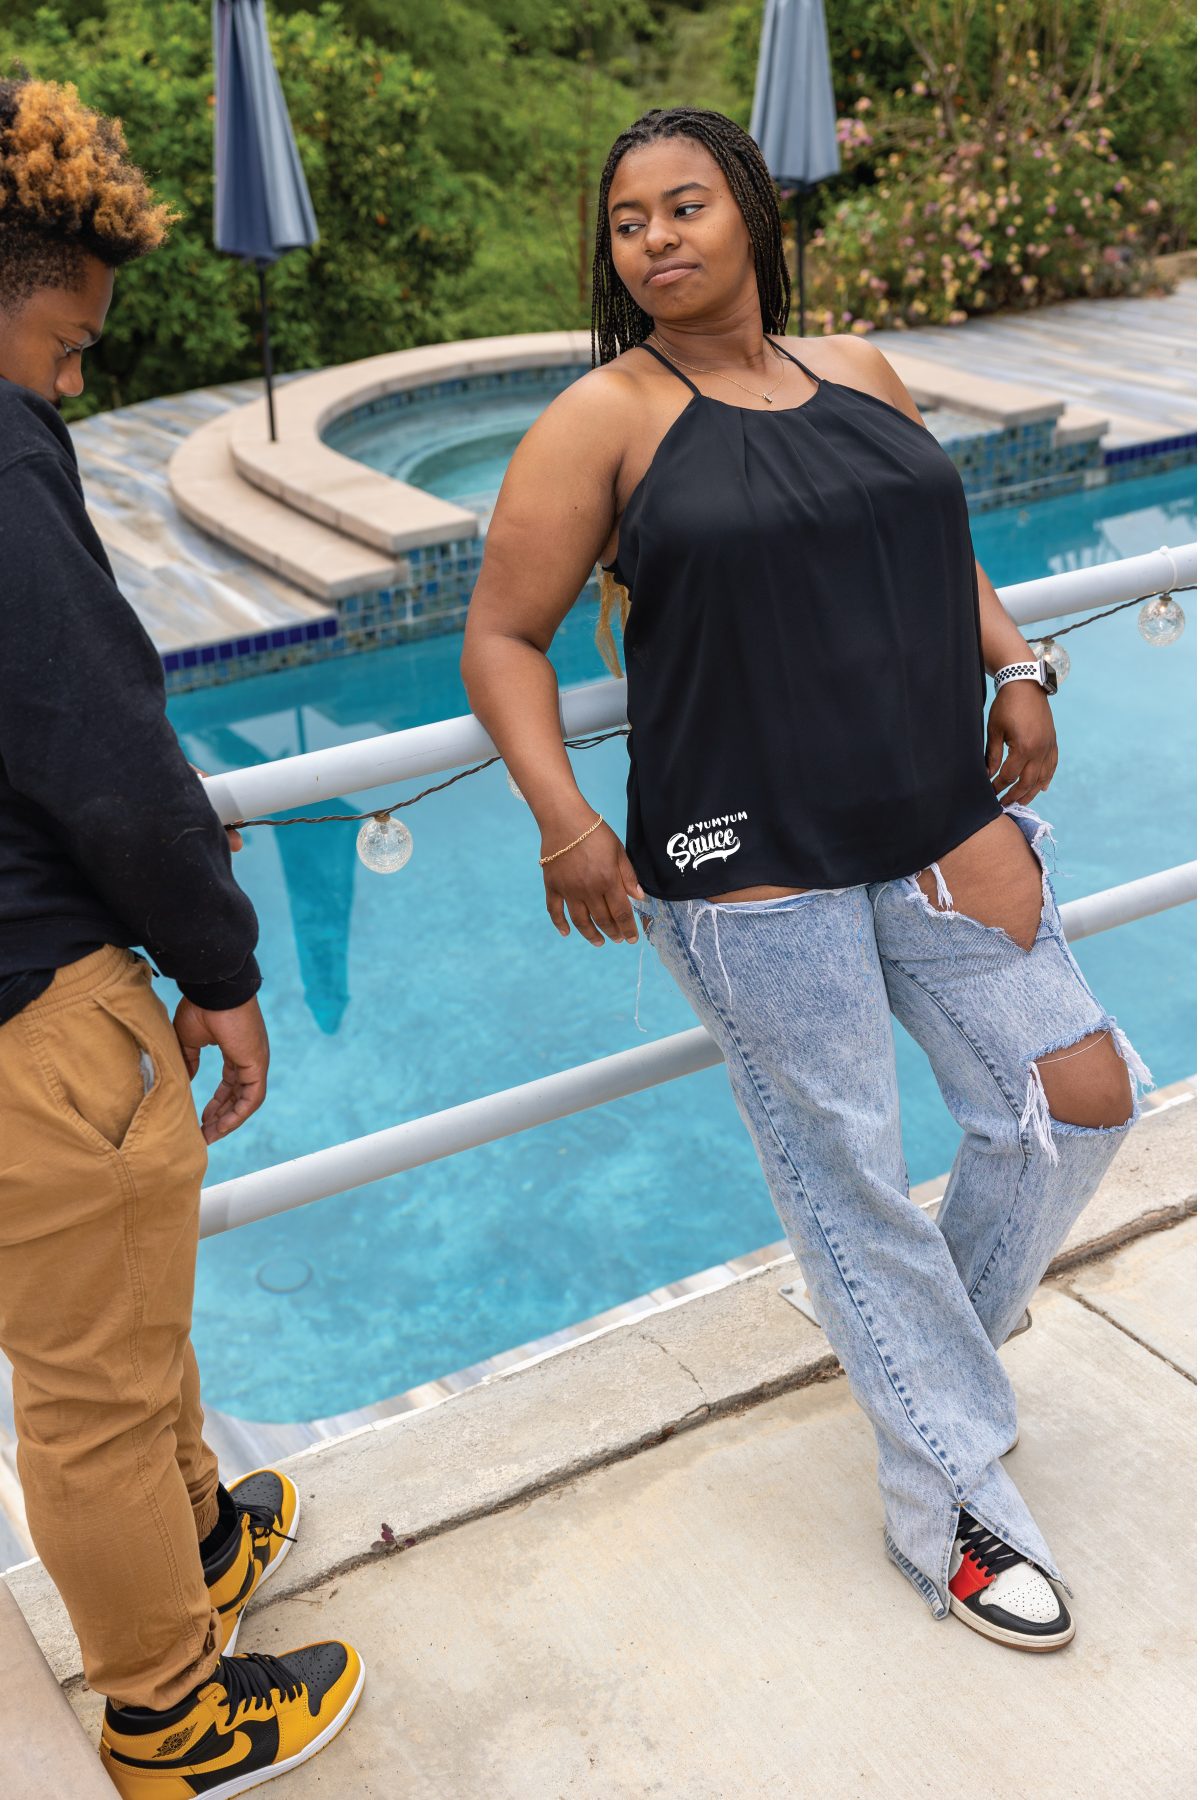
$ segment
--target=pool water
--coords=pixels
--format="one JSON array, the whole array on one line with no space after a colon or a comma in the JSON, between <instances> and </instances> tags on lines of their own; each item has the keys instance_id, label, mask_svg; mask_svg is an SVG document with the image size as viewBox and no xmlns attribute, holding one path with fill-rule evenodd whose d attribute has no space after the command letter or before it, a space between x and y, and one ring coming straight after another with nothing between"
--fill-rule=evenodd
<instances>
[{"instance_id":1,"label":"pool water","mask_svg":"<svg viewBox=\"0 0 1200 1800\"><path fill-rule=\"evenodd\" d=\"M757 1164L719 1068L203 1243L194 1330L209 1402L250 1419L316 1418L377 1400L527 1341L782 1236ZM559 938L545 916L536 827L498 765L422 802L406 815L416 846L404 871L380 878L357 863L352 824L252 830L235 866L260 915L265 1007L275 1050L268 1103L234 1138L212 1150L210 1183L695 1025L695 1019L648 949L637 1026L633 1018L638 948ZM1051 788L1034 802L1057 831L1059 902L1193 857L1195 608L1187 595L1188 629L1175 647L1154 650L1137 633L1134 608L1067 636L1073 669L1054 705L1062 760ZM464 713L455 635L178 696L169 709L190 759L216 771ZM1193 469L982 516L972 526L978 558L998 585L1195 539ZM1189 905L1080 942L1074 949L1086 976L1163 1084L1194 1072L1194 909ZM913 1184L949 1168L960 1137L919 1048L896 1027L906 1157ZM626 754L620 739L571 755L586 796L622 829ZM605 674L592 642L596 606L580 602L551 651L562 684ZM361 810L397 796L383 790L332 810ZM209 1052L196 1088L204 1099L218 1076Z\"/></svg>"}]
</instances>

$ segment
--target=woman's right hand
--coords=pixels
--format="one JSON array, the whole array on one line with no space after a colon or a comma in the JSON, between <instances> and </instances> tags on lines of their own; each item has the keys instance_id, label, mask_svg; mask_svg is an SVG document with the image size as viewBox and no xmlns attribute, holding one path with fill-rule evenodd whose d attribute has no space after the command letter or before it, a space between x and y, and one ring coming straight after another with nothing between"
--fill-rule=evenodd
<instances>
[{"instance_id":1,"label":"woman's right hand","mask_svg":"<svg viewBox=\"0 0 1200 1800\"><path fill-rule=\"evenodd\" d=\"M621 842L613 830L605 822L579 844L543 867L547 910L560 935L569 936L567 915L586 941L600 947L606 939L638 943L640 933L628 896L646 897ZM551 855L557 846L543 840L542 855Z\"/></svg>"}]
</instances>

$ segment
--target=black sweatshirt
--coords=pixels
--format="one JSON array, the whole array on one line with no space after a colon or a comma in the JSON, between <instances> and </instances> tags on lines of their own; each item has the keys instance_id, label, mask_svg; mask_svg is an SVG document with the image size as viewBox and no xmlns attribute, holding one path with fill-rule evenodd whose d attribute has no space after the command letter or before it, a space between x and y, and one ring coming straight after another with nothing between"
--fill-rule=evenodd
<instances>
[{"instance_id":1,"label":"black sweatshirt","mask_svg":"<svg viewBox=\"0 0 1200 1800\"><path fill-rule=\"evenodd\" d=\"M233 878L228 840L167 719L161 661L143 626L117 587L105 551L86 513L73 443L55 408L30 390L0 379L0 1023L30 1001L59 968L104 945L139 946L201 1008L227 1009L250 999L262 981L256 961L257 922L252 905Z\"/></svg>"}]
</instances>

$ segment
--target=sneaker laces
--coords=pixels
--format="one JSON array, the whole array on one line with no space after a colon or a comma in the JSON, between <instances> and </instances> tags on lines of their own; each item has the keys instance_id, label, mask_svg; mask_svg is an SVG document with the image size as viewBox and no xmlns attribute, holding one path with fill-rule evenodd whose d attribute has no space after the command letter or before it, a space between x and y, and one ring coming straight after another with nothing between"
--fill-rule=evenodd
<instances>
[{"instance_id":1,"label":"sneaker laces","mask_svg":"<svg viewBox=\"0 0 1200 1800\"><path fill-rule=\"evenodd\" d=\"M284 1533L277 1522L278 1514L270 1502L239 1502L235 1500L235 1505L239 1514L249 1520L253 1533L262 1536L272 1535L290 1542L297 1542L296 1538Z\"/></svg>"},{"instance_id":2,"label":"sneaker laces","mask_svg":"<svg viewBox=\"0 0 1200 1800\"><path fill-rule=\"evenodd\" d=\"M284 1660L268 1653L246 1653L232 1657L220 1656L214 1677L225 1688L231 1717L243 1705L252 1707L262 1703L269 1703L277 1693L283 1700L299 1698L304 1685L303 1681Z\"/></svg>"},{"instance_id":3,"label":"sneaker laces","mask_svg":"<svg viewBox=\"0 0 1200 1800\"><path fill-rule=\"evenodd\" d=\"M960 1509L958 1537L965 1555L970 1555L985 1573L994 1577L1006 1569L1026 1560L1022 1554L986 1528L965 1511Z\"/></svg>"}]
</instances>

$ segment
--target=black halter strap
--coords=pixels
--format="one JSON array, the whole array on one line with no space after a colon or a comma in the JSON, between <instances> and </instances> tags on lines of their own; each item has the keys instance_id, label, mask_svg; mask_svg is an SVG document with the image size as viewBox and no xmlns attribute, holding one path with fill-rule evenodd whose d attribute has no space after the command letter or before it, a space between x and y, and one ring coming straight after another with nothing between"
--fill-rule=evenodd
<instances>
[{"instance_id":1,"label":"black halter strap","mask_svg":"<svg viewBox=\"0 0 1200 1800\"><path fill-rule=\"evenodd\" d=\"M701 392L680 367L647 341L643 340L640 346L648 351L662 364L676 374L689 388L693 394L700 396ZM797 357L774 340L770 339L776 349L795 364L800 367L814 384L819 386L823 379L815 373Z\"/></svg>"},{"instance_id":2,"label":"black halter strap","mask_svg":"<svg viewBox=\"0 0 1200 1800\"><path fill-rule=\"evenodd\" d=\"M820 377L796 356L775 340L771 339L777 349L786 357L802 369L805 374L816 384L820 385L824 378Z\"/></svg>"},{"instance_id":3,"label":"black halter strap","mask_svg":"<svg viewBox=\"0 0 1200 1800\"><path fill-rule=\"evenodd\" d=\"M700 391L690 379L677 365L648 342L643 340L640 347L647 350L666 367L674 372L691 390L693 394L700 395Z\"/></svg>"}]
</instances>

